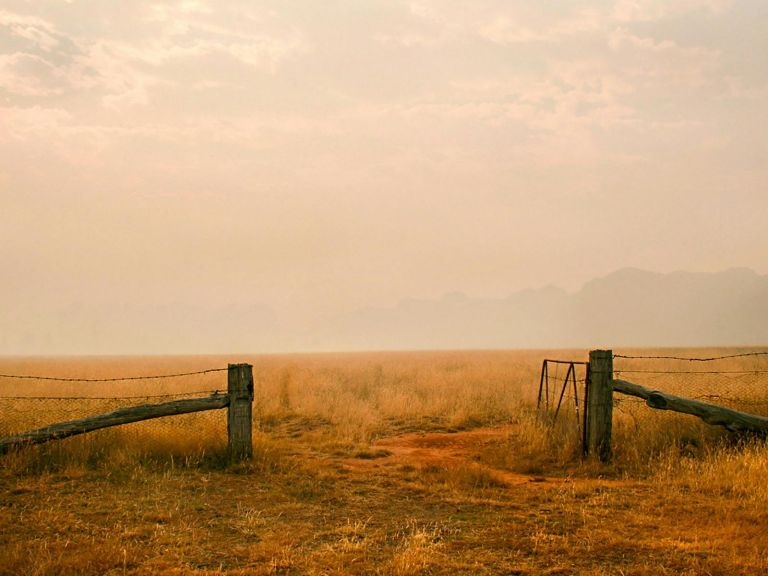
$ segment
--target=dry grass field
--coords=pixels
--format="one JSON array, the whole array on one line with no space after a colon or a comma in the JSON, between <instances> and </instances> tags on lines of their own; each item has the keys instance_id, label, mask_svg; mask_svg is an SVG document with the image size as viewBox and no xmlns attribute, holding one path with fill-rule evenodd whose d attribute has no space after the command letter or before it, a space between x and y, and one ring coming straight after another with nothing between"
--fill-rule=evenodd
<instances>
[{"instance_id":1,"label":"dry grass field","mask_svg":"<svg viewBox=\"0 0 768 576\"><path fill-rule=\"evenodd\" d=\"M655 412L637 403L618 401L614 419L615 458L610 465L581 460L572 415L566 412L552 428L537 417L535 404L541 360L545 357L585 360L587 351L434 352L212 357L0 358L0 373L92 378L170 373L222 367L231 361L254 364L255 455L249 464L228 465L223 457L226 440L225 410L128 425L0 456L0 575L147 574L432 574L743 575L768 574L768 456L760 440L736 439L687 416ZM0 379L0 396L92 397L85 400L0 400L0 435L162 396L226 388L226 372L177 379L102 383L66 383ZM675 392L716 390L751 401L759 413L768 394L758 372L748 377L637 373L625 378ZM732 360L717 370L759 370L766 360ZM668 370L670 363L623 361L621 370ZM714 351L690 350L687 354L706 355ZM112 396L137 396L121 400L101 400Z\"/></svg>"}]
</instances>

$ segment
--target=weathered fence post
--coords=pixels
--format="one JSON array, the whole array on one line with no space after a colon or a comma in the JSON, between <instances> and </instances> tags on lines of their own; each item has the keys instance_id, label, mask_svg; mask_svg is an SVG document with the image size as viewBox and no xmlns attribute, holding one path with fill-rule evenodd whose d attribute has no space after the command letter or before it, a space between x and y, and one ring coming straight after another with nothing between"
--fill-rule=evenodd
<instances>
[{"instance_id":1,"label":"weathered fence post","mask_svg":"<svg viewBox=\"0 0 768 576\"><path fill-rule=\"evenodd\" d=\"M252 421L253 381L252 364L228 364L228 394L229 398L228 415L228 445L231 460L242 460L249 459L252 455Z\"/></svg>"},{"instance_id":2,"label":"weathered fence post","mask_svg":"<svg viewBox=\"0 0 768 576\"><path fill-rule=\"evenodd\" d=\"M613 378L613 355L612 350L591 350L589 356L589 374L588 393L586 409L586 443L585 450L586 454L595 454L603 462L610 460L611 456L611 445L613 394L612 382Z\"/></svg>"}]
</instances>

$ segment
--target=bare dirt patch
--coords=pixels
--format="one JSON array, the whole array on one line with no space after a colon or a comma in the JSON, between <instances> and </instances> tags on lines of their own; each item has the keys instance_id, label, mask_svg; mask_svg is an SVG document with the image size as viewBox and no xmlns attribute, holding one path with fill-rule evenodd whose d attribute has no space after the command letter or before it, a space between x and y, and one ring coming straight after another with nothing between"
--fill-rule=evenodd
<instances>
[{"instance_id":1,"label":"bare dirt patch","mask_svg":"<svg viewBox=\"0 0 768 576\"><path fill-rule=\"evenodd\" d=\"M460 470L472 467L487 474L501 485L512 486L527 485L540 489L552 489L566 485L585 487L621 485L620 481L601 478L579 477L539 474L527 474L497 467L483 461L486 453L490 450L514 449L509 437L516 431L512 425L491 428L481 428L469 431L412 433L381 439L372 444L369 453L379 457L363 458L358 456L343 460L344 467L361 474L391 473L404 467L422 471L450 470Z\"/></svg>"}]
</instances>

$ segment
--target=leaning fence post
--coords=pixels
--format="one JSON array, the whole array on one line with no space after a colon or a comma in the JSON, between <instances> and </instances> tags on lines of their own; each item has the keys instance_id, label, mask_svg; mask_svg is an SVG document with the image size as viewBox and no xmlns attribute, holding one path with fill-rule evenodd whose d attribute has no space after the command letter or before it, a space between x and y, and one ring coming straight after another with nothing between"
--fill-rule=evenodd
<instances>
[{"instance_id":1,"label":"leaning fence post","mask_svg":"<svg viewBox=\"0 0 768 576\"><path fill-rule=\"evenodd\" d=\"M589 356L589 374L588 393L586 411L586 440L585 453L596 455L601 461L605 462L611 459L611 444L612 422L613 392L612 382L613 378L613 355L612 350L591 350Z\"/></svg>"},{"instance_id":2,"label":"leaning fence post","mask_svg":"<svg viewBox=\"0 0 768 576\"><path fill-rule=\"evenodd\" d=\"M252 457L252 418L253 384L252 364L228 364L228 394L229 398L228 415L228 444L229 452L231 460L243 460Z\"/></svg>"}]
</instances>

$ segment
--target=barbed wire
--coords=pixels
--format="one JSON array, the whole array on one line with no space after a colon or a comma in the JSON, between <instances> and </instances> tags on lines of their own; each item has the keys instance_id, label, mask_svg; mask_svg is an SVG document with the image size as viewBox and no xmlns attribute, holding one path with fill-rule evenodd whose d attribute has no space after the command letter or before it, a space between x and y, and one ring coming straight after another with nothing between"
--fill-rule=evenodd
<instances>
[{"instance_id":1,"label":"barbed wire","mask_svg":"<svg viewBox=\"0 0 768 576\"><path fill-rule=\"evenodd\" d=\"M174 378L218 372L228 371L228 368L217 368L191 372L161 375L143 376L135 376L104 378L70 378L43 376L27 375L18 375L0 374L0 378L15 379L23 379L68 382L111 382L137 380L144 380Z\"/></svg>"},{"instance_id":2,"label":"barbed wire","mask_svg":"<svg viewBox=\"0 0 768 576\"><path fill-rule=\"evenodd\" d=\"M761 374L768 374L768 370L736 370L714 371L699 371L691 370L693 371L670 370L614 370L613 373L618 374L622 373L629 374L636 374L640 373L649 374L740 374L744 375Z\"/></svg>"},{"instance_id":3,"label":"barbed wire","mask_svg":"<svg viewBox=\"0 0 768 576\"><path fill-rule=\"evenodd\" d=\"M207 390L203 391L198 391L174 393L154 395L111 396L107 397L85 396L0 396L0 400L101 400L117 400L140 399L167 398L171 397L190 396L202 394L225 394L220 390Z\"/></svg>"},{"instance_id":4,"label":"barbed wire","mask_svg":"<svg viewBox=\"0 0 768 576\"><path fill-rule=\"evenodd\" d=\"M660 355L640 355L636 356L628 355L614 354L613 358L632 359L639 359L643 360L648 359L656 359L673 360L695 362L707 362L727 359L756 356L768 356L768 351L760 351L756 352L752 352L710 357L699 358L693 357L668 356Z\"/></svg>"}]
</instances>

